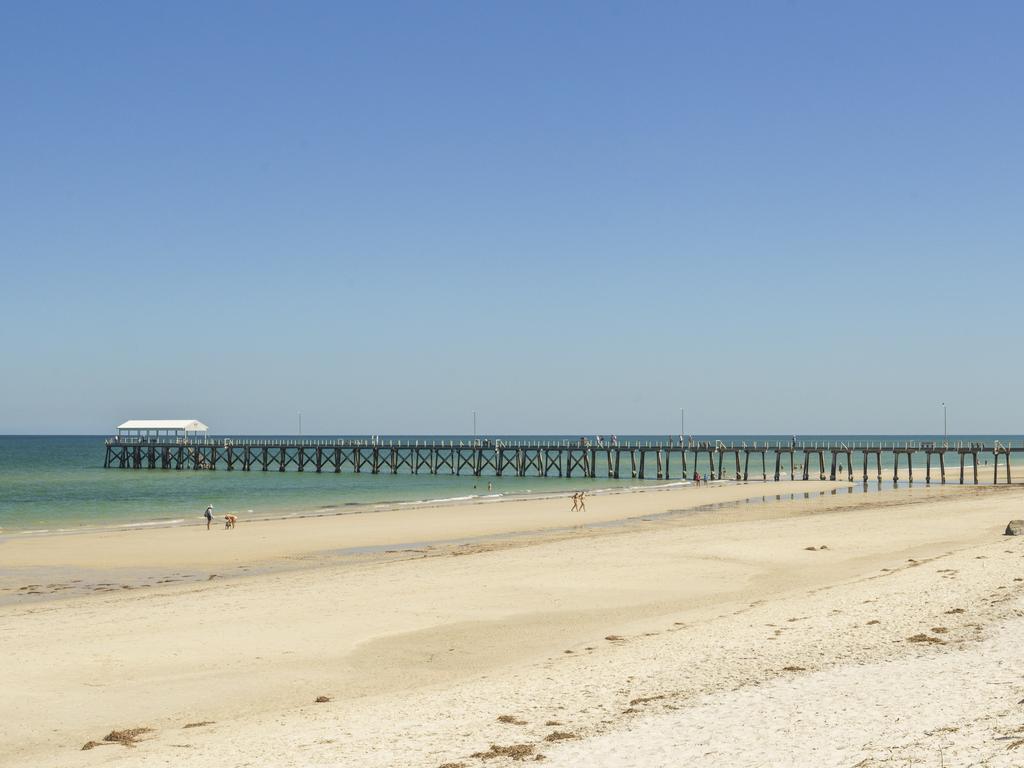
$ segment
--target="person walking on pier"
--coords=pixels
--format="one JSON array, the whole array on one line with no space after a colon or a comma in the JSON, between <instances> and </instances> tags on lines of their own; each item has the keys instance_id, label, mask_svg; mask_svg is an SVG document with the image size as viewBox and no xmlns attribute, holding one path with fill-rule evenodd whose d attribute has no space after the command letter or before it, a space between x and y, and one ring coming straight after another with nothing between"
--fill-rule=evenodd
<instances>
[{"instance_id":1,"label":"person walking on pier","mask_svg":"<svg viewBox=\"0 0 1024 768\"><path fill-rule=\"evenodd\" d=\"M207 526L207 530L210 530L213 517L213 509L212 505L208 505L206 509L204 514L206 521Z\"/></svg>"}]
</instances>

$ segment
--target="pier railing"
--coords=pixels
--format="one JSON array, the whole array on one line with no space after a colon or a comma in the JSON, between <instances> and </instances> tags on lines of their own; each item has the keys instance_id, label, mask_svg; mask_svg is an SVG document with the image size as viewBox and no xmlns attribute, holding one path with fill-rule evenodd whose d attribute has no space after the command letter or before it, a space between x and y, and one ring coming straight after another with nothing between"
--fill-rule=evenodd
<instances>
[{"instance_id":1,"label":"pier railing","mask_svg":"<svg viewBox=\"0 0 1024 768\"><path fill-rule=\"evenodd\" d=\"M850 450L914 451L923 452L942 449L952 452L960 450L973 450L985 452L1024 451L1024 441L995 441L991 444L967 441L855 441L851 443L827 441L709 441L688 440L681 443L671 440L624 440L615 442L565 439L560 440L462 439L437 440L352 438L243 438L223 437L189 438L110 437L106 439L105 445L169 445L257 447L267 446L344 447L423 447L434 446L496 448L534 447L610 449L618 448L678 450L703 450L832 451L844 452Z\"/></svg>"}]
</instances>

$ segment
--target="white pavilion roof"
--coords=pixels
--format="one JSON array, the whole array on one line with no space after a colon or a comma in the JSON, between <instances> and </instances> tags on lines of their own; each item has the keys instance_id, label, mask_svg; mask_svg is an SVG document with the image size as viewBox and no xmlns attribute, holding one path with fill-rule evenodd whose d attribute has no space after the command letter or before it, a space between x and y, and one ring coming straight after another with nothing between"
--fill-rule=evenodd
<instances>
[{"instance_id":1,"label":"white pavilion roof","mask_svg":"<svg viewBox=\"0 0 1024 768\"><path fill-rule=\"evenodd\" d=\"M130 420L123 423L116 428L119 430L182 430L190 432L207 432L208 426L196 420L188 419L181 420Z\"/></svg>"}]
</instances>

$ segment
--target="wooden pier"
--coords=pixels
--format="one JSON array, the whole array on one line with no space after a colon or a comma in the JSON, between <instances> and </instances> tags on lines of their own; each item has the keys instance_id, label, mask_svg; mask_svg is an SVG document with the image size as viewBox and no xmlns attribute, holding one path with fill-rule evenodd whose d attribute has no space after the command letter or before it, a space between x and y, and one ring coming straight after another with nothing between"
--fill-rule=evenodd
<instances>
[{"instance_id":1,"label":"wooden pier","mask_svg":"<svg viewBox=\"0 0 1024 768\"><path fill-rule=\"evenodd\" d=\"M439 441L320 439L189 439L120 437L107 439L104 467L130 469L257 471L336 473L467 475L478 476L596 477L668 480L692 478L699 464L708 479L749 480L752 455L762 471L752 476L767 481L768 467L774 462L773 480L779 481L786 473L791 478L855 481L855 460L860 459L863 483L869 481L869 466L873 464L875 479L882 481L883 454L891 456L894 483L903 465L912 484L914 457L925 459L925 483L933 481L933 466L937 464L940 483L946 483L946 457L959 458L959 483L965 483L965 466L972 468L974 484L979 482L979 457L992 456L993 482L998 482L1000 460L1005 464L1005 482L1010 482L1010 454L1024 453L1024 445L970 442L837 443L799 442L757 443L713 441L592 443L588 441L446 440Z\"/></svg>"}]
</instances>

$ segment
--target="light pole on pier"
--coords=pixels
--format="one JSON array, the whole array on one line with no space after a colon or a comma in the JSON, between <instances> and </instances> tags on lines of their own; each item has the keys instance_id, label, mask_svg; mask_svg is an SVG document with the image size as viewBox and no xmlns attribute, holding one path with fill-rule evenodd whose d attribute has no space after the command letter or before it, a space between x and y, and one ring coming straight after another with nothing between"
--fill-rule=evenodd
<instances>
[{"instance_id":1,"label":"light pole on pier","mask_svg":"<svg viewBox=\"0 0 1024 768\"><path fill-rule=\"evenodd\" d=\"M943 438L944 436L944 444L947 440L947 407L944 402L941 404L943 409L944 429Z\"/></svg>"},{"instance_id":2,"label":"light pole on pier","mask_svg":"<svg viewBox=\"0 0 1024 768\"><path fill-rule=\"evenodd\" d=\"M473 424L473 436L475 441L477 434L477 414L475 410L472 412Z\"/></svg>"},{"instance_id":3,"label":"light pole on pier","mask_svg":"<svg viewBox=\"0 0 1024 768\"><path fill-rule=\"evenodd\" d=\"M298 434L301 438L302 434L302 415L301 411L299 412L298 413Z\"/></svg>"},{"instance_id":4,"label":"light pole on pier","mask_svg":"<svg viewBox=\"0 0 1024 768\"><path fill-rule=\"evenodd\" d=\"M681 445L685 435L685 408L680 408L681 418L681 422L680 439Z\"/></svg>"}]
</instances>

